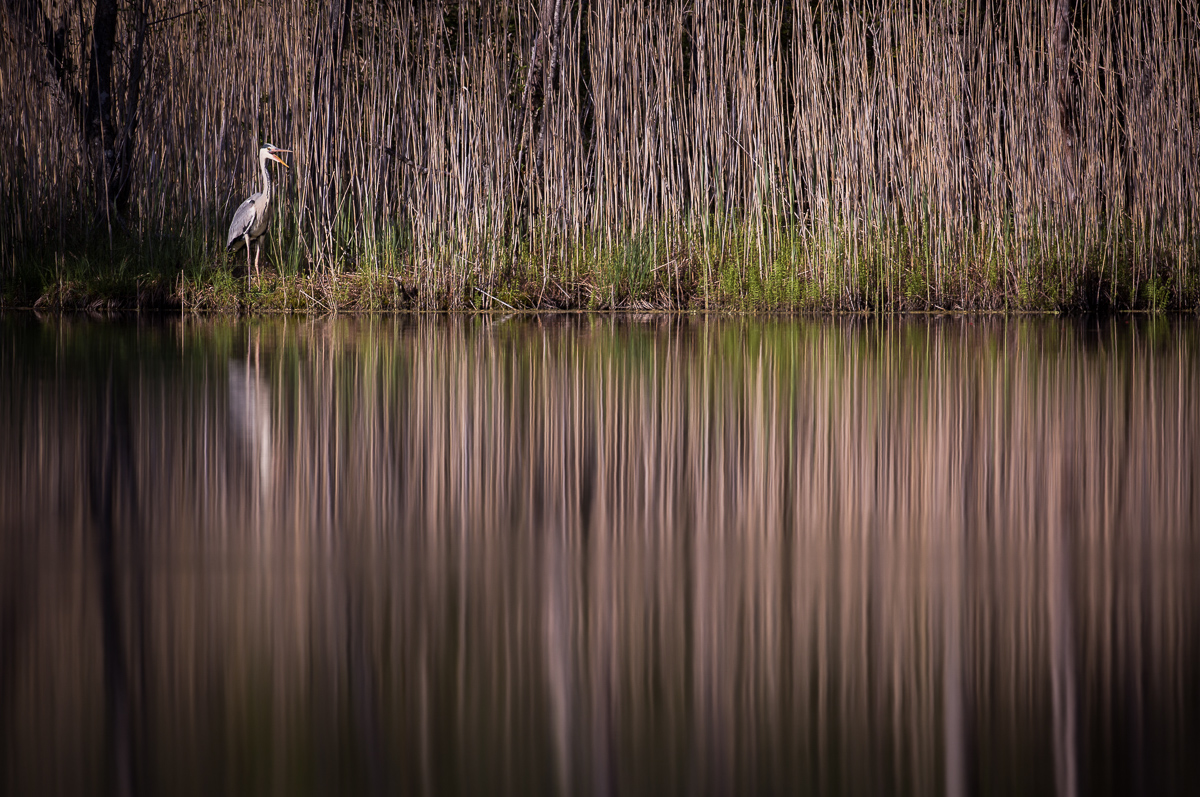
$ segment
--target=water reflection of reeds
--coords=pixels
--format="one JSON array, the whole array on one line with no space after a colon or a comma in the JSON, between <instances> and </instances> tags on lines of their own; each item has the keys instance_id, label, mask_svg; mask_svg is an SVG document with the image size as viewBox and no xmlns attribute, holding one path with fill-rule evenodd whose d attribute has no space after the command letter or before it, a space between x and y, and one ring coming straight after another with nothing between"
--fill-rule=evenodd
<instances>
[{"instance_id":1,"label":"water reflection of reeds","mask_svg":"<svg viewBox=\"0 0 1200 797\"><path fill-rule=\"evenodd\" d=\"M927 323L681 321L650 318L522 321L194 323L119 331L88 326L8 327L15 344L0 354L0 507L3 752L10 785L23 793L116 771L122 754L136 784L169 783L172 791L363 791L968 793L984 782L1006 792L1170 791L1196 770L1185 754L1197 740L1195 571L1200 395L1195 330L1185 324L951 320ZM111 527L112 585L105 587L103 529Z\"/></svg>"}]
</instances>

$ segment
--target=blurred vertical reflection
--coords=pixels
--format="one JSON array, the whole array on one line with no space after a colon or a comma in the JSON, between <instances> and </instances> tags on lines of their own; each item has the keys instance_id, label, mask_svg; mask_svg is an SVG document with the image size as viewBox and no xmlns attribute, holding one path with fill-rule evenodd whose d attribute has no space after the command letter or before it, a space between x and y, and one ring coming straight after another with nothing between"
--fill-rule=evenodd
<instances>
[{"instance_id":1,"label":"blurred vertical reflection","mask_svg":"<svg viewBox=\"0 0 1200 797\"><path fill-rule=\"evenodd\" d=\"M630 318L101 323L0 316L0 790L7 794L765 794L1184 794L1200 781L1200 593L1195 583L1200 547L1200 331L1193 322L997 320L760 322Z\"/></svg>"}]
</instances>

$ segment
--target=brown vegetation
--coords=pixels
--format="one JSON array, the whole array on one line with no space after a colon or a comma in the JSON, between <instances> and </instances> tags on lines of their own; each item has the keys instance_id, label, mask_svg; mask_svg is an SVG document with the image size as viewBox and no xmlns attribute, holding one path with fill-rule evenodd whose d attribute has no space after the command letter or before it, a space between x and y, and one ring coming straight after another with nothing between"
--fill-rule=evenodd
<instances>
[{"instance_id":1,"label":"brown vegetation","mask_svg":"<svg viewBox=\"0 0 1200 797\"><path fill-rule=\"evenodd\" d=\"M94 6L18 0L3 11L0 141L0 254L14 279L32 244L67 253L80 246L80 231L112 227L113 174L99 150L132 141L127 207L114 224L137 240L180 241L136 256L197 275L224 263L218 245L229 215L254 181L254 149L264 139L292 149L294 170L282 190L268 255L281 274L383 272L412 287L411 305L444 307L517 306L973 307L1153 306L1194 301L1200 223L1200 69L1195 4L1166 0L910 3L574 1L272 4L175 0L118 12L108 133L96 138L88 92Z\"/></svg>"}]
</instances>

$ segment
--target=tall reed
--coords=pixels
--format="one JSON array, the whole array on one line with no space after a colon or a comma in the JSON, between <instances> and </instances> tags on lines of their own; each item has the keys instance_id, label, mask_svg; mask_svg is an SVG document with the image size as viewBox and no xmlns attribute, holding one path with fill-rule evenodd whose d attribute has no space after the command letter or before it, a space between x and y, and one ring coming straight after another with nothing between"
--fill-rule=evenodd
<instances>
[{"instance_id":1,"label":"tall reed","mask_svg":"<svg viewBox=\"0 0 1200 797\"><path fill-rule=\"evenodd\" d=\"M788 302L858 308L1047 306L1192 302L1197 292L1200 168L1200 31L1195 2L1115 0L1069 6L1058 0L1003 2L831 2L503 0L496 2L268 4L174 0L156 4L147 37L128 231L141 238L188 237L199 262L218 263L224 225L236 205L256 186L255 145L266 140L293 150L268 251L281 272L381 271L413 286L420 305L477 306L511 286L534 285L538 302L598 306L632 304L638 295L692 306L774 290ZM93 5L24 1L0 11L0 101L9 111L0 122L0 252L11 274L32 244L69 253L84 229L94 237L114 223L95 210L105 204L97 150L81 126ZM133 12L119 14L118 54L136 35ZM118 102L114 124L130 121ZM115 92L126 91L118 63Z\"/></svg>"}]
</instances>

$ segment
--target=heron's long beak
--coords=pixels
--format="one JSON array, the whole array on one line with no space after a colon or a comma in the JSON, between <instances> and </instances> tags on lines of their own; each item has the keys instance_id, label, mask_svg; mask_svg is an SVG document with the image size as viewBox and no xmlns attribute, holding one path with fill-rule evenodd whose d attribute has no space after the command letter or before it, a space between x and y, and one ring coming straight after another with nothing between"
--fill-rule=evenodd
<instances>
[{"instance_id":1,"label":"heron's long beak","mask_svg":"<svg viewBox=\"0 0 1200 797\"><path fill-rule=\"evenodd\" d=\"M282 159L278 157L276 153L290 153L290 150L274 149L276 150L271 150L268 154L269 157L285 166L285 168L288 168L288 164Z\"/></svg>"}]
</instances>

